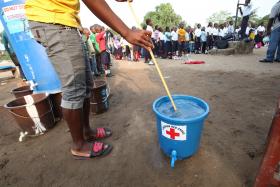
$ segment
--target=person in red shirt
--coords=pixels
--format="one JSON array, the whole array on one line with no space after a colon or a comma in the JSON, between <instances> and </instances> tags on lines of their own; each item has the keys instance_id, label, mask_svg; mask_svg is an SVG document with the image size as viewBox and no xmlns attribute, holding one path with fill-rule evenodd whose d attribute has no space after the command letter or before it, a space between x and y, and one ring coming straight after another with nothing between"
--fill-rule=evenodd
<instances>
[{"instance_id":1,"label":"person in red shirt","mask_svg":"<svg viewBox=\"0 0 280 187\"><path fill-rule=\"evenodd\" d=\"M112 76L110 69L110 54L107 52L106 47L106 33L104 27L98 26L96 29L96 41L97 41L99 45L100 51L101 64L103 65L105 72L105 76L110 77Z\"/></svg>"}]
</instances>

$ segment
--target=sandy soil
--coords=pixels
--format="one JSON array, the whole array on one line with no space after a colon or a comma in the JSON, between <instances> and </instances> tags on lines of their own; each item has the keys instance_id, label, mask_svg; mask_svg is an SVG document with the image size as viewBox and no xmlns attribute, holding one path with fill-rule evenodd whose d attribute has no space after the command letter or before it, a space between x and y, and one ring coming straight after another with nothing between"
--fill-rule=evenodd
<instances>
[{"instance_id":1,"label":"sandy soil","mask_svg":"<svg viewBox=\"0 0 280 187\"><path fill-rule=\"evenodd\" d=\"M269 129L280 90L279 84L280 78L280 64L263 64L256 61L265 54L265 48L247 56L217 56L193 55L192 58L206 61L205 65L182 65L181 61L159 60L161 66L172 93L188 94L200 97L207 101L211 108L211 112L205 124L200 149L196 155L186 160L176 162L175 170L170 168L169 159L161 151L158 145L155 118L151 106L154 100L165 93L154 67L141 63L119 61L114 64L114 76L109 80L112 94L109 111L99 116L91 116L92 126L106 126L113 129L114 135L105 141L114 144L114 149L110 156L84 161L74 161L69 152L71 141L65 122L58 123L54 129L42 136L26 140L26 142L18 143L19 130L15 122L9 113L1 107L0 112L0 186L96 186L100 187L121 186L198 187L246 187L252 186L264 149L265 140ZM15 87L18 80L8 80L6 84L0 86L0 97L2 106L13 98L8 92Z\"/></svg>"}]
</instances>

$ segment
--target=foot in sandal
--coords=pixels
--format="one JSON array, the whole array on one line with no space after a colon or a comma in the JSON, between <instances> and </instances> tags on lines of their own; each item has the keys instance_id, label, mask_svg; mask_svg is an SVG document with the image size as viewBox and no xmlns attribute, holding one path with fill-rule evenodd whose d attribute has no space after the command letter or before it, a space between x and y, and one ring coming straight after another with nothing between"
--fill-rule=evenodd
<instances>
[{"instance_id":1,"label":"foot in sandal","mask_svg":"<svg viewBox=\"0 0 280 187\"><path fill-rule=\"evenodd\" d=\"M104 156L108 155L111 151L113 147L110 145L102 142L98 142L96 141L94 142L88 143L84 143L80 146L73 146L73 149L72 147L71 152L74 158L77 159L82 160L87 159Z\"/></svg>"},{"instance_id":2,"label":"foot in sandal","mask_svg":"<svg viewBox=\"0 0 280 187\"><path fill-rule=\"evenodd\" d=\"M85 135L85 140L90 141L101 139L103 139L108 137L112 135L112 131L110 129L106 128L97 128L93 129L87 129L89 130L85 129L84 137Z\"/></svg>"}]
</instances>

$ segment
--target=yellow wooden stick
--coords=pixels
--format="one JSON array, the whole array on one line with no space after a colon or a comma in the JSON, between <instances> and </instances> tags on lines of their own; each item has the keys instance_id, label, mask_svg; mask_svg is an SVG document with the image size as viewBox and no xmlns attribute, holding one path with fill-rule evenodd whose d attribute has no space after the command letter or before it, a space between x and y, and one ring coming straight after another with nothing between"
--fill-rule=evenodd
<instances>
[{"instance_id":1,"label":"yellow wooden stick","mask_svg":"<svg viewBox=\"0 0 280 187\"><path fill-rule=\"evenodd\" d=\"M149 48L149 52L151 56L152 60L153 61L155 65L162 82L166 91L171 102L175 112L177 109L171 94L169 90L165 80L160 69L158 64L154 56L153 52L151 48ZM127 1L131 12L132 13L139 28L141 28L141 25L139 20L134 11L134 10L131 5L130 1L129 0Z\"/></svg>"}]
</instances>

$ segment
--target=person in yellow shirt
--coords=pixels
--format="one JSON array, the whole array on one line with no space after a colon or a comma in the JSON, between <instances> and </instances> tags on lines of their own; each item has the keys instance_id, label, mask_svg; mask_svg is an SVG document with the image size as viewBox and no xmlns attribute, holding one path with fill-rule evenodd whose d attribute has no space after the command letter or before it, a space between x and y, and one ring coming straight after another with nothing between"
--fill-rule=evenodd
<instances>
[{"instance_id":1,"label":"person in yellow shirt","mask_svg":"<svg viewBox=\"0 0 280 187\"><path fill-rule=\"evenodd\" d=\"M179 57L182 57L183 52L185 52L186 35L186 30L184 29L184 25L182 24L180 24L180 26L178 30L178 37L179 53Z\"/></svg>"},{"instance_id":2,"label":"person in yellow shirt","mask_svg":"<svg viewBox=\"0 0 280 187\"><path fill-rule=\"evenodd\" d=\"M80 7L79 0L26 0L25 8L30 28L35 40L43 45L46 49L46 51L60 78L62 85L62 98L61 105L63 113L63 117L68 124L73 142L71 152L73 156L80 159L89 158L108 154L112 150L112 146L96 140L106 138L112 134L111 130L107 128L100 128L92 129L89 123L90 101L90 91L92 88L92 78L89 64L85 62L82 44L81 36L78 28L81 28L79 16L78 15ZM149 31L139 30L131 31L123 22L111 9L108 5L105 0L83 0L86 6L100 19L126 39L130 43L143 47L148 48L153 46L150 40L151 33ZM117 0L115 1L123 2L127 0Z\"/></svg>"}]
</instances>

